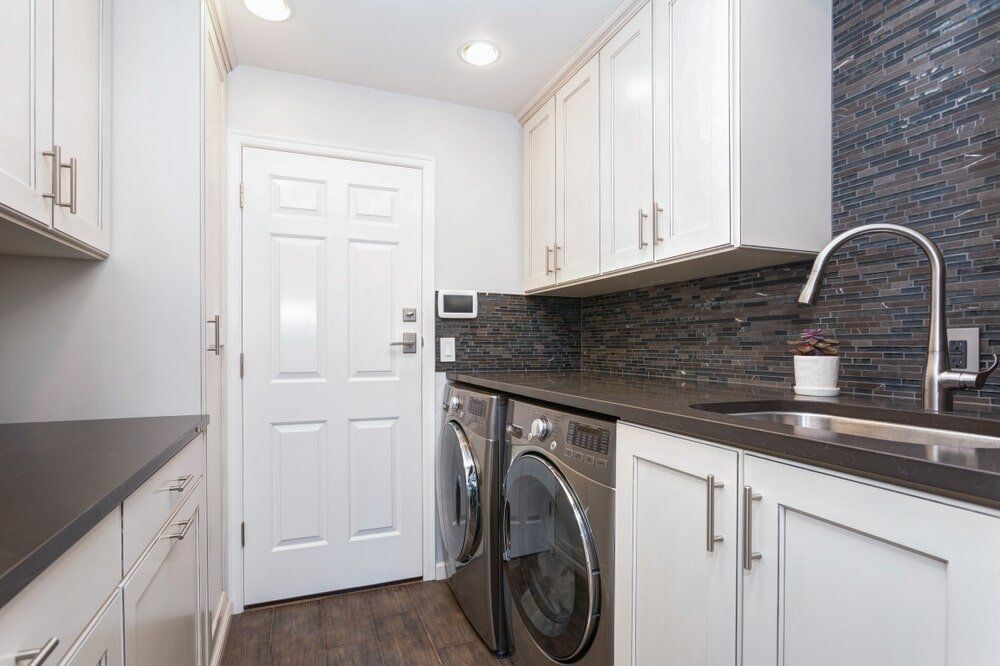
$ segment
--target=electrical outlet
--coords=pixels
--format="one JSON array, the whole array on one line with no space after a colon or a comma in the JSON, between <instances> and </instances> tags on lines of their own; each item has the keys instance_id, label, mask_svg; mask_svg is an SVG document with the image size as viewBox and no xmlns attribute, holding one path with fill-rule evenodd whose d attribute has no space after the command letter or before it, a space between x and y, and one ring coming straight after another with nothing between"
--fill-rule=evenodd
<instances>
[{"instance_id":1,"label":"electrical outlet","mask_svg":"<svg viewBox=\"0 0 1000 666\"><path fill-rule=\"evenodd\" d=\"M949 328L947 333L948 337L948 350L951 369L979 372L979 356L980 352L979 341L979 328Z\"/></svg>"}]
</instances>

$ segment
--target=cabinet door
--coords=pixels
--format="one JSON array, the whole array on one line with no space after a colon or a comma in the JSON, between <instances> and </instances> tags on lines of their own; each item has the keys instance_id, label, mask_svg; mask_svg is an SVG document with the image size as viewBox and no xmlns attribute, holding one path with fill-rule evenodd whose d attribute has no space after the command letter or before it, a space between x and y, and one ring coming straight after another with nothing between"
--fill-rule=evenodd
<instances>
[{"instance_id":1,"label":"cabinet door","mask_svg":"<svg viewBox=\"0 0 1000 666\"><path fill-rule=\"evenodd\" d=\"M59 666L122 666L124 662L123 643L123 616L121 590L116 590L114 594L108 601L61 662Z\"/></svg>"},{"instance_id":2,"label":"cabinet door","mask_svg":"<svg viewBox=\"0 0 1000 666\"><path fill-rule=\"evenodd\" d=\"M731 110L730 46L731 40L730 0L654 0L654 119L656 227L656 259L670 258L727 244L731 238L730 136Z\"/></svg>"},{"instance_id":3,"label":"cabinet door","mask_svg":"<svg viewBox=\"0 0 1000 666\"><path fill-rule=\"evenodd\" d=\"M200 483L196 491L170 520L123 582L125 656L129 663L151 666L201 665L205 663L206 623L204 528L204 484Z\"/></svg>"},{"instance_id":4,"label":"cabinet door","mask_svg":"<svg viewBox=\"0 0 1000 666\"><path fill-rule=\"evenodd\" d=\"M737 527L739 453L733 450L623 424L617 430L617 495L616 509L615 664L682 666L697 664L709 666L734 665L737 655L738 532Z\"/></svg>"},{"instance_id":5,"label":"cabinet door","mask_svg":"<svg viewBox=\"0 0 1000 666\"><path fill-rule=\"evenodd\" d=\"M1000 645L1000 518L861 482L747 455L745 459L745 482L760 499L750 503L747 547L761 556L744 575L743 622L743 665L748 666L787 664L877 666L984 666L995 664Z\"/></svg>"},{"instance_id":6,"label":"cabinet door","mask_svg":"<svg viewBox=\"0 0 1000 666\"><path fill-rule=\"evenodd\" d=\"M600 268L600 163L599 58L595 55L578 73L557 92L555 97L556 135L556 244L554 258L557 281L562 282L598 275Z\"/></svg>"},{"instance_id":7,"label":"cabinet door","mask_svg":"<svg viewBox=\"0 0 1000 666\"><path fill-rule=\"evenodd\" d=\"M552 285L555 281L553 258L555 242L555 153L555 100L551 99L524 124L523 132L524 192L525 289L529 290Z\"/></svg>"},{"instance_id":8,"label":"cabinet door","mask_svg":"<svg viewBox=\"0 0 1000 666\"><path fill-rule=\"evenodd\" d=\"M109 214L109 181L106 165L110 128L110 0L53 0L54 37L53 42L53 142L61 148L63 167L59 169L62 205L54 207L53 224L55 229L102 251L108 251L110 239Z\"/></svg>"},{"instance_id":9,"label":"cabinet door","mask_svg":"<svg viewBox=\"0 0 1000 666\"><path fill-rule=\"evenodd\" d=\"M51 202L42 195L52 188L52 160L42 154L52 149L52 109L51 105L52 61L51 1L47 0L5 0L0 7L3 18L0 22L0 86L0 160L0 207L5 207L47 226L52 224Z\"/></svg>"},{"instance_id":10,"label":"cabinet door","mask_svg":"<svg viewBox=\"0 0 1000 666\"><path fill-rule=\"evenodd\" d=\"M653 190L652 135L652 68L651 9L648 3L600 50L601 158L601 271L606 272L641 264L653 260L651 211Z\"/></svg>"}]
</instances>

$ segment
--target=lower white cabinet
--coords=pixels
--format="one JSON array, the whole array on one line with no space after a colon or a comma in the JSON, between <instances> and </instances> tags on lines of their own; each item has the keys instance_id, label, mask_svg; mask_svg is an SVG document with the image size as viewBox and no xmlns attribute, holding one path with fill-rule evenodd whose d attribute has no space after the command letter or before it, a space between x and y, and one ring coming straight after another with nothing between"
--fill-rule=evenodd
<instances>
[{"instance_id":1,"label":"lower white cabinet","mask_svg":"<svg viewBox=\"0 0 1000 666\"><path fill-rule=\"evenodd\" d=\"M619 425L617 445L615 664L652 664L862 666L995 665L1000 645L1000 514L869 481L629 425ZM721 487L707 488L710 473ZM709 536L722 539L709 550Z\"/></svg>"},{"instance_id":2,"label":"lower white cabinet","mask_svg":"<svg viewBox=\"0 0 1000 666\"><path fill-rule=\"evenodd\" d=\"M203 665L206 660L207 623L205 529L205 486L200 481L194 491L157 536L122 583L124 614L124 644L127 663L145 666Z\"/></svg>"},{"instance_id":3,"label":"lower white cabinet","mask_svg":"<svg viewBox=\"0 0 1000 666\"><path fill-rule=\"evenodd\" d=\"M61 666L122 666L124 662L122 599L120 590L116 589L114 593L61 662Z\"/></svg>"},{"instance_id":4,"label":"lower white cabinet","mask_svg":"<svg viewBox=\"0 0 1000 666\"><path fill-rule=\"evenodd\" d=\"M1000 518L836 475L748 455L744 459L745 482L760 499L751 502L747 547L761 556L743 576L743 665L782 664L885 666L995 665L1000 654Z\"/></svg>"}]
</instances>

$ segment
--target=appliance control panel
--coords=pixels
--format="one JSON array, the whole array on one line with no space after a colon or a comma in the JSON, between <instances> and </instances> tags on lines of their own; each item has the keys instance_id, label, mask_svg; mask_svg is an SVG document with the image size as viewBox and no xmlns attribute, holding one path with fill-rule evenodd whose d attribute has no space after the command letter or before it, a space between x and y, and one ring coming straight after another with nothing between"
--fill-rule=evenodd
<instances>
[{"instance_id":1,"label":"appliance control panel","mask_svg":"<svg viewBox=\"0 0 1000 666\"><path fill-rule=\"evenodd\" d=\"M580 414L574 414L511 399L508 410L507 429L508 445L513 448L525 446L541 449L550 457L590 478L614 488L614 438L615 422Z\"/></svg>"},{"instance_id":2,"label":"appliance control panel","mask_svg":"<svg viewBox=\"0 0 1000 666\"><path fill-rule=\"evenodd\" d=\"M465 428L474 432L482 437L493 440L498 439L502 436L503 423L495 423L498 418L502 419L502 409L499 414L494 408L497 404L504 405L506 400L498 396L480 393L460 386L448 386L445 400L441 405L447 419L453 419L461 423Z\"/></svg>"}]
</instances>

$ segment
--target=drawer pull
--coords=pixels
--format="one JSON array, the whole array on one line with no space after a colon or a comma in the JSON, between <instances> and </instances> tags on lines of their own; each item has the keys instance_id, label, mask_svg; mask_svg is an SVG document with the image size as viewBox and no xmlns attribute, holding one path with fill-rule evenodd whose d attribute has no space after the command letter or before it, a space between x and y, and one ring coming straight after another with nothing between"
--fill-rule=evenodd
<instances>
[{"instance_id":1,"label":"drawer pull","mask_svg":"<svg viewBox=\"0 0 1000 666\"><path fill-rule=\"evenodd\" d=\"M163 539L175 539L179 541L184 539L194 522L193 518L188 520L174 524L175 526L181 528L180 531L172 534L166 534L160 537Z\"/></svg>"},{"instance_id":2,"label":"drawer pull","mask_svg":"<svg viewBox=\"0 0 1000 666\"><path fill-rule=\"evenodd\" d=\"M175 483L167 487L166 490L172 492L183 492L193 478L193 475L187 475L187 476L176 478Z\"/></svg>"},{"instance_id":3,"label":"drawer pull","mask_svg":"<svg viewBox=\"0 0 1000 666\"><path fill-rule=\"evenodd\" d=\"M48 640L42 647L19 652L15 654L15 664L20 664L27 662L26 666L41 666L55 650L59 643L58 639L54 637Z\"/></svg>"}]
</instances>

